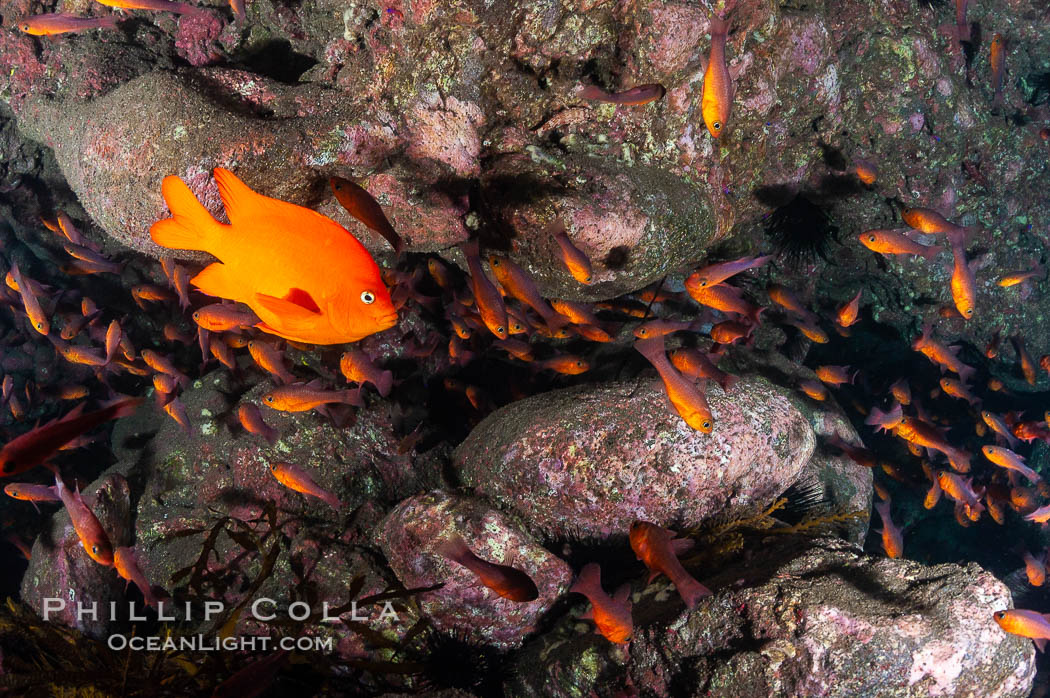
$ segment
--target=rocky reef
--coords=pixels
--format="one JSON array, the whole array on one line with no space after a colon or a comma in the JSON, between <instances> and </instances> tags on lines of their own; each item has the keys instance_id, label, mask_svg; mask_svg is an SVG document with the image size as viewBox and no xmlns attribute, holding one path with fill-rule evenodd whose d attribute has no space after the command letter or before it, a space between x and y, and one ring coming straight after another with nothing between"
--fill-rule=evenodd
<instances>
[{"instance_id":1,"label":"rocky reef","mask_svg":"<svg viewBox=\"0 0 1050 698\"><path fill-rule=\"evenodd\" d=\"M145 395L141 409L52 460L78 488L114 546L134 546L145 580L166 602L223 604L216 617L177 612L177 636L331 639L329 652L164 655L155 665L179 691L238 695L238 669L257 677L262 690L339 695L562 696L1024 696L1043 687L1032 642L1000 630L994 612L1049 604L1021 557L1050 541L1027 517L1049 498L1046 400L1050 386L1049 258L1050 16L1038 0L971 6L964 22L948 3L905 0L793 3L737 1L420 2L206 3L187 13L0 0L0 244L10 276L0 295L1 426L6 443L84 402ZM279 341L252 323L208 332L193 311L218 300L186 286L211 255L157 246L149 227L169 214L160 183L175 174L219 221L227 219L213 168L229 168L254 191L318 211L351 231L380 265L399 323L352 346L391 378L389 390L340 372L342 347ZM161 635L171 627L156 618L78 616L75 603L142 601L141 591L87 555L67 510L43 500L41 516L14 499L1 504L14 543L30 539L28 570L12 563L9 591L39 615L55 597L70 602L47 619L74 630L18 632L20 613L0 614L1 688L119 690L103 642L115 633ZM679 323L665 338L668 350L698 350L717 367L698 384L715 428L693 429L633 343L648 321ZM463 253L466 241L480 242L483 275L491 253L521 265L540 301L501 283L510 337L495 338ZM642 520L690 541L667 551L713 593L689 608L628 534ZM911 231L909 241L943 248L939 254L877 255L857 239L863 231L907 229L903 209L934 209L950 221L951 233ZM705 77L718 31L712 16L723 16L732 112L718 139L705 127ZM398 253L332 195L331 177L348 178L368 191L405 244ZM611 642L601 635L602 609L583 600L577 574L597 562L610 604L630 604L630 642ZM40 37L18 30L19 20L44 11L120 17L117 27ZM723 285L722 306L698 297L694 269L750 256L758 259ZM320 410L271 410L264 396L281 387L341 391ZM901 560L868 525L873 500L885 501L905 542ZM981 460L987 444L1016 447L1036 479ZM88 647L46 677L24 669L55 652L45 641ZM566 266L558 230L590 261L592 280L581 284ZM589 97L658 84L660 98L641 104ZM876 421L897 407L921 425L922 440ZM911 343L928 326L945 347L931 364ZM974 274L972 319L955 309L966 274ZM292 488L275 476L274 464L291 464L310 481ZM52 329L33 329L30 292L39 297ZM279 359L276 371L248 349L262 338ZM54 475L38 467L20 476L46 486ZM258 409L265 425L248 429L241 408ZM970 457L962 469L943 444ZM840 318L854 297L856 323Z\"/></svg>"}]
</instances>

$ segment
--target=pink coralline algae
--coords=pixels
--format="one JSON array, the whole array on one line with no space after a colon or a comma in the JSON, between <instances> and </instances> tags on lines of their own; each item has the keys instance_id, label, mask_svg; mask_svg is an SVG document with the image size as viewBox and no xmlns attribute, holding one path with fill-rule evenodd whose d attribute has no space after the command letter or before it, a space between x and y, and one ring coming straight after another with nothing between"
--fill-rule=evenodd
<instances>
[{"instance_id":1,"label":"pink coralline algae","mask_svg":"<svg viewBox=\"0 0 1050 698\"><path fill-rule=\"evenodd\" d=\"M411 110L411 143L406 151L413 159L427 159L447 165L457 175L462 177L477 176L480 171L479 155L482 146L478 130L485 123L484 115L476 104L461 101L451 96L442 99L433 94L430 98L421 100Z\"/></svg>"},{"instance_id":2,"label":"pink coralline algae","mask_svg":"<svg viewBox=\"0 0 1050 698\"><path fill-rule=\"evenodd\" d=\"M202 66L216 61L223 55L216 42L220 36L225 25L223 20L216 12L205 10L184 14L179 20L179 25L176 35L175 44L178 54L194 66Z\"/></svg>"},{"instance_id":3,"label":"pink coralline algae","mask_svg":"<svg viewBox=\"0 0 1050 698\"><path fill-rule=\"evenodd\" d=\"M570 536L602 538L625 536L632 521L640 519L664 526L695 526L716 515L741 517L765 507L791 484L814 451L815 437L806 419L779 389L762 379L746 378L734 386L728 395L715 386L706 392L716 425L710 435L691 429L669 405L661 382L647 375L635 381L560 390L514 402L487 417L455 452L455 464L467 485L513 511L553 537Z\"/></svg>"},{"instance_id":4,"label":"pink coralline algae","mask_svg":"<svg viewBox=\"0 0 1050 698\"><path fill-rule=\"evenodd\" d=\"M569 566L536 543L506 516L476 500L436 491L407 499L393 509L379 527L380 544L391 567L405 586L412 588L443 584L442 588L419 595L422 610L439 630L456 632L461 637L506 648L518 645L536 626L537 621L566 590L572 576ZM473 572L434 551L455 534L461 537L475 555L488 562L513 567L529 576L539 590L539 598L529 602L517 602L504 598L482 584Z\"/></svg>"}]
</instances>

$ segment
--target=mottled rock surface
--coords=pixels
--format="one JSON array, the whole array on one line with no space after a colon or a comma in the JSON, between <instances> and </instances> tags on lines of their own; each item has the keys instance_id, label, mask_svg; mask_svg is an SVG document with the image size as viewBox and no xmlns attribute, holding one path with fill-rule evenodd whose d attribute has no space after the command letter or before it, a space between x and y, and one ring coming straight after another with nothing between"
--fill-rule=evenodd
<instances>
[{"instance_id":1,"label":"mottled rock surface","mask_svg":"<svg viewBox=\"0 0 1050 698\"><path fill-rule=\"evenodd\" d=\"M440 589L419 595L420 607L437 629L477 642L504 648L514 647L536 628L540 618L567 589L573 575L568 564L545 550L509 517L476 500L436 491L404 500L391 511L378 528L380 544L391 567L406 587L413 588L444 584ZM460 535L473 553L485 561L518 569L529 576L539 591L539 598L530 602L517 602L506 599L482 584L473 572L434 551L450 537Z\"/></svg>"},{"instance_id":2,"label":"mottled rock surface","mask_svg":"<svg viewBox=\"0 0 1050 698\"><path fill-rule=\"evenodd\" d=\"M715 386L707 392L716 427L709 435L691 429L669 405L662 382L648 374L635 380L557 390L513 403L488 416L455 451L455 465L466 484L512 511L548 535L605 538L624 535L636 518L665 526L694 526L713 517L739 518L759 511L789 486L812 455L815 441L811 427L783 391L762 378L741 379L727 395Z\"/></svg>"},{"instance_id":3,"label":"mottled rock surface","mask_svg":"<svg viewBox=\"0 0 1050 698\"><path fill-rule=\"evenodd\" d=\"M50 526L44 529L33 544L31 560L22 582L21 599L43 615L47 599L65 600L65 608L49 612L49 619L69 625L95 637L103 637L124 614L113 618L108 611L110 602L122 601L124 584L113 568L99 565L85 551L64 507L51 516ZM128 544L132 533L132 507L128 483L121 475L113 473L105 476L81 490L86 502L96 516L114 548ZM79 605L85 609L85 614L78 613Z\"/></svg>"},{"instance_id":4,"label":"mottled rock surface","mask_svg":"<svg viewBox=\"0 0 1050 698\"><path fill-rule=\"evenodd\" d=\"M506 682L509 696L569 696L592 691L609 696L631 684L644 695L669 696L735 695L744 698L759 698L818 695L830 698L948 696L1027 697L1035 672L1032 642L1002 633L991 614L1010 605L1010 593L1004 585L975 564L925 567L915 562L863 556L843 540L788 540L772 538L763 541L762 552L728 566L705 580L717 593L690 612L682 612L680 601L655 584L635 599L635 635L628 649L618 648L568 621L526 647L518 665L529 668Z\"/></svg>"}]
</instances>

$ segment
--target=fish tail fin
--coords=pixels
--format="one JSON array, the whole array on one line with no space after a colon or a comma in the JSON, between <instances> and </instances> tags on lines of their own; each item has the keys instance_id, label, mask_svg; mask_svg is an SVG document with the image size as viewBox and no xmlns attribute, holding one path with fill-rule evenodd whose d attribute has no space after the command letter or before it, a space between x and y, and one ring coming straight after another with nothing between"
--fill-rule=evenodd
<instances>
[{"instance_id":1,"label":"fish tail fin","mask_svg":"<svg viewBox=\"0 0 1050 698\"><path fill-rule=\"evenodd\" d=\"M393 373L389 370L385 370L380 374L376 387L381 396L384 397L388 396L393 386Z\"/></svg>"},{"instance_id":2,"label":"fish tail fin","mask_svg":"<svg viewBox=\"0 0 1050 698\"><path fill-rule=\"evenodd\" d=\"M936 258L939 254L946 249L942 246L927 246L921 255L928 260L932 260Z\"/></svg>"},{"instance_id":3,"label":"fish tail fin","mask_svg":"<svg viewBox=\"0 0 1050 698\"><path fill-rule=\"evenodd\" d=\"M712 37L721 36L726 36L728 32L728 25L725 19L713 13L710 19L710 26L709 31Z\"/></svg>"},{"instance_id":4,"label":"fish tail fin","mask_svg":"<svg viewBox=\"0 0 1050 698\"><path fill-rule=\"evenodd\" d=\"M201 203L186 184L177 176L171 175L164 178L162 186L162 193L172 216L153 224L150 229L151 239L160 246L172 249L207 251L225 226L217 221Z\"/></svg>"},{"instance_id":5,"label":"fish tail fin","mask_svg":"<svg viewBox=\"0 0 1050 698\"><path fill-rule=\"evenodd\" d=\"M569 592L579 593L589 597L596 591L601 591L601 585L600 566L596 563L589 563L581 569L579 576L573 585L569 588Z\"/></svg>"},{"instance_id":6,"label":"fish tail fin","mask_svg":"<svg viewBox=\"0 0 1050 698\"><path fill-rule=\"evenodd\" d=\"M760 316L765 309L765 307L756 306L750 311L748 313L746 317L750 320L753 326L757 326L761 324Z\"/></svg>"},{"instance_id":7,"label":"fish tail fin","mask_svg":"<svg viewBox=\"0 0 1050 698\"><path fill-rule=\"evenodd\" d=\"M691 609L695 608L699 600L704 597L713 595L712 591L686 572L678 578L672 580L687 608Z\"/></svg>"},{"instance_id":8,"label":"fish tail fin","mask_svg":"<svg viewBox=\"0 0 1050 698\"><path fill-rule=\"evenodd\" d=\"M546 323L550 331L553 333L565 327L571 323L571 319L552 310L546 319Z\"/></svg>"},{"instance_id":9,"label":"fish tail fin","mask_svg":"<svg viewBox=\"0 0 1050 698\"><path fill-rule=\"evenodd\" d=\"M469 549L460 535L454 535L445 539L438 546L433 549L435 553L463 565Z\"/></svg>"},{"instance_id":10,"label":"fish tail fin","mask_svg":"<svg viewBox=\"0 0 1050 698\"><path fill-rule=\"evenodd\" d=\"M578 92L577 96L582 99L593 100L601 99L607 95L602 89L594 85L586 85Z\"/></svg>"},{"instance_id":11,"label":"fish tail fin","mask_svg":"<svg viewBox=\"0 0 1050 698\"><path fill-rule=\"evenodd\" d=\"M478 240L474 239L470 239L460 244L460 248L467 257L479 257L480 253Z\"/></svg>"},{"instance_id":12,"label":"fish tail fin","mask_svg":"<svg viewBox=\"0 0 1050 698\"><path fill-rule=\"evenodd\" d=\"M358 388L345 390L340 401L345 404L357 407L363 407L364 403L361 397L361 390L360 386Z\"/></svg>"},{"instance_id":13,"label":"fish tail fin","mask_svg":"<svg viewBox=\"0 0 1050 698\"><path fill-rule=\"evenodd\" d=\"M646 339L639 340L634 343L634 348L651 362L656 362L665 357L665 345L664 336L660 335Z\"/></svg>"}]
</instances>

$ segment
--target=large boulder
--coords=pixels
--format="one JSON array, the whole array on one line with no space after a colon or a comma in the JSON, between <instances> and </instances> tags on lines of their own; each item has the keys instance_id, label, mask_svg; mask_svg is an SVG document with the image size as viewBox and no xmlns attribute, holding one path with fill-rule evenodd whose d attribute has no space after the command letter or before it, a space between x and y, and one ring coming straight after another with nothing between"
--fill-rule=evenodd
<instances>
[{"instance_id":1,"label":"large boulder","mask_svg":"<svg viewBox=\"0 0 1050 698\"><path fill-rule=\"evenodd\" d=\"M455 451L455 466L464 482L552 537L573 536L603 538L625 536L633 520L642 519L659 525L692 527L714 517L739 518L765 508L794 481L813 453L815 442L812 428L782 389L762 378L748 377L735 384L727 395L715 385L707 393L716 426L709 435L691 429L671 407L661 381L647 374L634 380L576 387L541 394L509 404L487 417Z\"/></svg>"}]
</instances>

